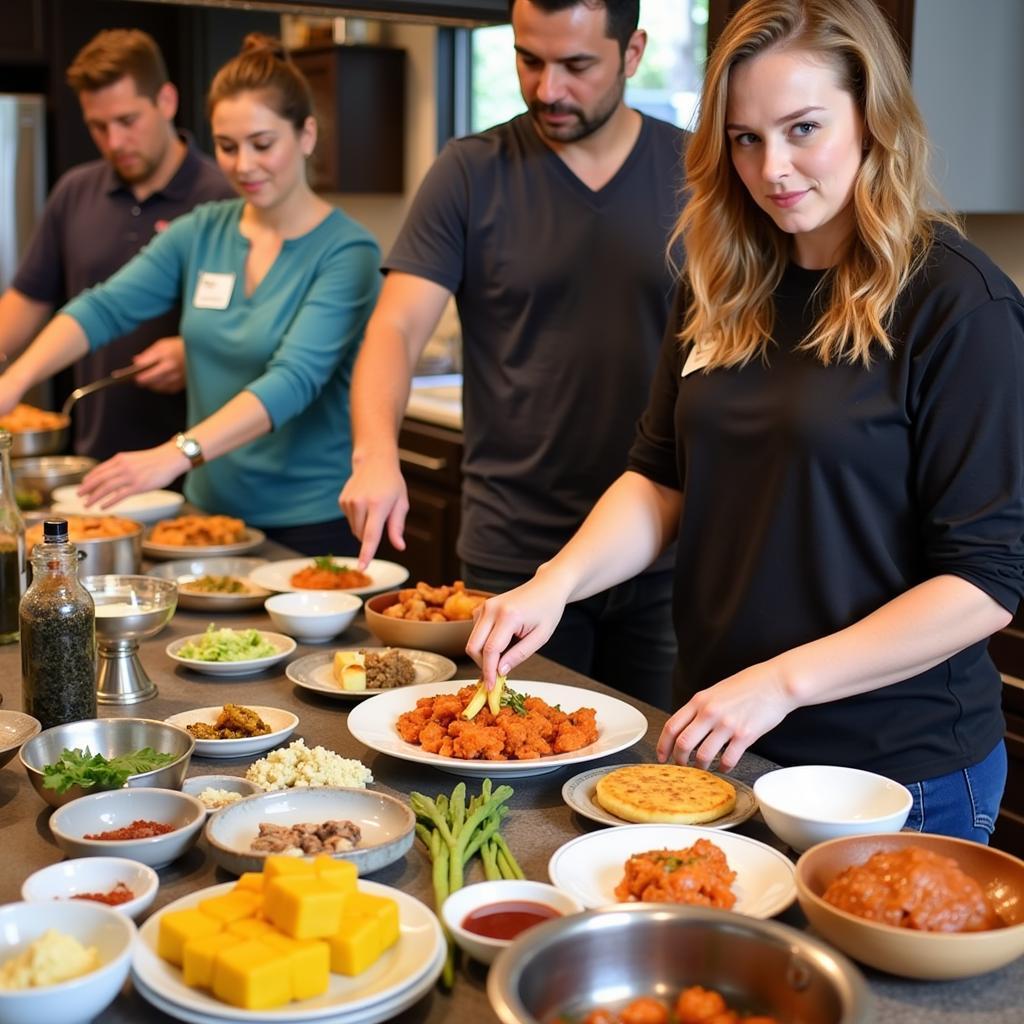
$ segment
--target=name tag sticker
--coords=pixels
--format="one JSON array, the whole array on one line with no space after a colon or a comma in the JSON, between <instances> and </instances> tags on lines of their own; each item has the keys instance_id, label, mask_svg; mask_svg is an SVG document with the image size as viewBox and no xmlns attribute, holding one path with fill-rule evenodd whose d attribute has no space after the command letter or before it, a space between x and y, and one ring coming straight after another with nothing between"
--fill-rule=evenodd
<instances>
[{"instance_id":1,"label":"name tag sticker","mask_svg":"<svg viewBox=\"0 0 1024 1024\"><path fill-rule=\"evenodd\" d=\"M206 309L223 310L227 308L230 302L236 278L235 273L221 273L200 271L193 299L193 306L198 309Z\"/></svg>"},{"instance_id":2,"label":"name tag sticker","mask_svg":"<svg viewBox=\"0 0 1024 1024\"><path fill-rule=\"evenodd\" d=\"M710 347L702 348L694 344L690 350L687 358L681 372L681 377L685 378L689 375L703 368L709 363L711 356L711 352Z\"/></svg>"}]
</instances>

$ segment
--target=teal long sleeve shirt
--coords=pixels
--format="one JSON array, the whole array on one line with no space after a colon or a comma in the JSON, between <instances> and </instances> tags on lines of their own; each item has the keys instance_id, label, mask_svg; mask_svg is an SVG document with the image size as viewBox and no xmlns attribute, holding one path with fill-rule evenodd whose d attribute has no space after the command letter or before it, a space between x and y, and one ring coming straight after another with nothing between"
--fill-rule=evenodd
<instances>
[{"instance_id":1,"label":"teal long sleeve shirt","mask_svg":"<svg viewBox=\"0 0 1024 1024\"><path fill-rule=\"evenodd\" d=\"M189 424L199 423L245 389L265 405L273 431L189 473L184 493L203 510L239 516L255 526L282 527L324 522L340 515L336 497L351 471L349 396L352 366L379 289L379 250L371 234L341 211L333 210L313 231L288 241L251 296L245 296L245 263L250 245L239 230L243 200L206 203L174 222L105 283L82 293L62 310L79 322L93 350L180 302L183 310L180 330L186 345ZM222 276L214 303L225 308L198 308L196 286L210 275L232 275L229 291ZM131 424L125 424L125 446L130 446Z\"/></svg>"}]
</instances>

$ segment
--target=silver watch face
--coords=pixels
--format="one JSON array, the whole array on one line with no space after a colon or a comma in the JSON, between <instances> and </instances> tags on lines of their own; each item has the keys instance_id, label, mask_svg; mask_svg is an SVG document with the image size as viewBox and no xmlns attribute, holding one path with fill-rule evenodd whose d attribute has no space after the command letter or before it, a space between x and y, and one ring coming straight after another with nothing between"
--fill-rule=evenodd
<instances>
[{"instance_id":1,"label":"silver watch face","mask_svg":"<svg viewBox=\"0 0 1024 1024\"><path fill-rule=\"evenodd\" d=\"M201 448L198 442L192 438L183 436L179 438L178 445L180 449L189 459L193 459L201 455Z\"/></svg>"}]
</instances>

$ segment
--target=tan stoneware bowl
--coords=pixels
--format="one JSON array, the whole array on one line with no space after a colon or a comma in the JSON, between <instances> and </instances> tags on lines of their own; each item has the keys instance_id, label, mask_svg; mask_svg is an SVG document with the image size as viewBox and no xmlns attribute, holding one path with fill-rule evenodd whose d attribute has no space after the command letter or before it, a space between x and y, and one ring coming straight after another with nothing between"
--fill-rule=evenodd
<instances>
[{"instance_id":1,"label":"tan stoneware bowl","mask_svg":"<svg viewBox=\"0 0 1024 1024\"><path fill-rule=\"evenodd\" d=\"M795 868L799 903L812 927L824 939L854 959L894 975L918 979L949 980L981 974L1002 967L1024 954L1024 862L1002 851L973 842L936 835L903 832L843 837L814 846L800 857ZM977 880L990 899L1005 927L970 933L923 932L869 921L841 910L821 899L828 885L844 868L862 864L876 852L900 850L914 845L955 860L966 874Z\"/></svg>"},{"instance_id":2,"label":"tan stoneware bowl","mask_svg":"<svg viewBox=\"0 0 1024 1024\"><path fill-rule=\"evenodd\" d=\"M367 625L384 645L430 651L454 658L464 657L466 644L472 631L474 619L449 622L431 622L409 621L389 617L383 614L384 609L398 602L398 591L390 591L376 596L366 601L364 608ZM468 589L467 593L488 597L495 596L491 593Z\"/></svg>"}]
</instances>

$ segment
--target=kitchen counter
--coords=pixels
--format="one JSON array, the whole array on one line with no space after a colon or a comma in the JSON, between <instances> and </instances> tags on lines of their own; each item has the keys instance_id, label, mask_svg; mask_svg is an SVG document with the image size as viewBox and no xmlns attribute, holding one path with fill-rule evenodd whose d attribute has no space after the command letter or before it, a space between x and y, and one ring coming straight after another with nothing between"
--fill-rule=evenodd
<instances>
[{"instance_id":1,"label":"kitchen counter","mask_svg":"<svg viewBox=\"0 0 1024 1024\"><path fill-rule=\"evenodd\" d=\"M450 792L457 777L366 750L348 733L345 722L350 704L316 697L290 684L282 668L238 679L219 679L179 669L164 653L168 642L204 629L211 616L180 610L161 635L142 644L141 660L160 690L154 700L124 708L101 708L100 716L134 715L162 719L174 713L230 701L281 707L297 714L301 720L294 736L361 760L373 771L375 787L403 798L413 789L429 793ZM1000 971L975 979L945 983L905 981L864 969L877 1000L877 1022L891 1024L1019 1024L1024 983L1024 958ZM576 815L561 801L562 783L586 766L575 766L537 777L512 780L515 792L503 830L529 878L546 879L547 860L560 844L600 826ZM18 900L22 881L31 871L63 859L47 828L49 809L34 792L17 758L0 772L0 841L5 854L5 869L0 877L0 903ZM473 1024L495 1020L485 993L486 967L464 960L451 995L437 989L395 1020L410 1024ZM202 840L185 857L159 872L161 883L154 910L200 888L233 878L212 864ZM403 859L372 875L372 880L403 889L432 906L429 860L418 843ZM105 1024L171 1021L144 1001L129 985L100 1019ZM518 677L572 684L602 692L615 692L545 659L534 657L517 672ZM20 652L17 644L0 648L0 687L6 708L20 708ZM654 742L666 716L649 705L637 704L651 722L648 734L637 746L608 758L606 764L654 760ZM226 761L193 757L189 775L225 772L241 775L250 760ZM749 783L772 766L758 757L746 756L735 774ZM219 625L269 627L269 622L261 612L244 616L217 616ZM741 825L739 831L778 846L759 817ZM360 620L338 642L347 645L375 642ZM803 916L795 906L781 916L784 922L804 928ZM470 661L461 661L458 678L472 678L476 672ZM300 644L295 657L325 648ZM474 864L467 881L482 879L479 863ZM267 557L285 557L284 551L266 545ZM477 791L480 783L466 780L471 793Z\"/></svg>"}]
</instances>

